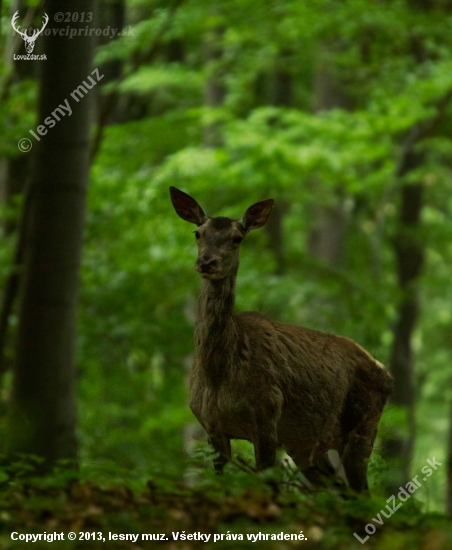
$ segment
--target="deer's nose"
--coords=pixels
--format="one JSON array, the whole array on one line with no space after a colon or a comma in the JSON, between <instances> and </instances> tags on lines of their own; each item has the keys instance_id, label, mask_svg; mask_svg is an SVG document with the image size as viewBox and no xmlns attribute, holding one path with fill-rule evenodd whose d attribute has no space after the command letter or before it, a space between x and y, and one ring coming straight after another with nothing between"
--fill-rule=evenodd
<instances>
[{"instance_id":1,"label":"deer's nose","mask_svg":"<svg viewBox=\"0 0 452 550\"><path fill-rule=\"evenodd\" d=\"M200 258L199 256L197 263L198 267L201 271L205 271L207 272L218 265L218 260L211 256L201 256Z\"/></svg>"}]
</instances>

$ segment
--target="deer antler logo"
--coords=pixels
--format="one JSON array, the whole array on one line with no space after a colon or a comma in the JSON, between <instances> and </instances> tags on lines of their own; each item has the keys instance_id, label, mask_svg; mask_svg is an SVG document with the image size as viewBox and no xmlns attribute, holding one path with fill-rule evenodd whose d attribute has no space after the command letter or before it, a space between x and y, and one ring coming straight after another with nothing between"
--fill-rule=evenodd
<instances>
[{"instance_id":1,"label":"deer antler logo","mask_svg":"<svg viewBox=\"0 0 452 550\"><path fill-rule=\"evenodd\" d=\"M34 29L32 35L28 35L26 30L23 32L19 30L20 26L16 26L16 22L19 17L19 11L16 11L11 21L12 26L15 31L20 34L25 42L25 47L28 54L32 54L35 44L35 42L38 37L44 30L49 20L47 14L44 14L44 21L41 29Z\"/></svg>"}]
</instances>

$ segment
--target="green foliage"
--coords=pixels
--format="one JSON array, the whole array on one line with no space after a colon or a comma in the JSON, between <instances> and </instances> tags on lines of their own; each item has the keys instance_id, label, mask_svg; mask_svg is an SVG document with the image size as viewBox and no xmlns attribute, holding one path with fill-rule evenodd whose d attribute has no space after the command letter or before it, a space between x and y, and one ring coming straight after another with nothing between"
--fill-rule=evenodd
<instances>
[{"instance_id":1,"label":"green foliage","mask_svg":"<svg viewBox=\"0 0 452 550\"><path fill-rule=\"evenodd\" d=\"M452 43L447 2L434 2L427 13L403 1L328 0L300 1L221 0L211 9L204 0L189 0L172 9L171 2L132 0L125 3L134 33L99 47L95 64L122 63L122 78L104 84L103 93L117 95L117 120L104 128L102 145L92 167L81 283L77 361L79 377L79 436L82 473L139 487L150 471L166 479L181 472L189 463L184 453L183 426L194 420L187 406L186 378L193 351L192 332L199 282L193 269L195 246L191 228L176 216L169 201L168 186L175 185L195 196L209 214L239 218L252 202L272 196L282 208L285 269L281 271L265 230L251 234L244 243L238 281L237 310L256 309L277 319L352 337L383 362L388 363L398 292L391 240L397 224L398 194L401 183L424 183L425 205L421 235L428 261L419 287L423 311L416 335L417 441L413 472L430 456L444 457L450 396L451 260L451 109L445 102L452 86ZM6 100L0 104L0 152L10 158L18 154L17 141L33 126L36 83L23 81L10 85ZM333 207L339 203L343 209L346 235L343 265L332 266L313 257L309 243L319 206ZM435 129L420 143L426 162L403 180L395 175L410 131L440 113ZM314 109L322 69L335 80L348 96L348 108ZM434 509L443 507L445 476L444 469L432 481L430 492L416 495ZM292 95L290 106L275 105L275 77L280 71L291 77ZM205 105L205 85L216 76L227 90L223 103L215 108ZM378 540L378 548L403 548L410 536L387 531ZM5 281L13 239L0 242L0 280ZM224 55L206 63L205 43L215 36ZM370 464L373 487L378 488L383 464L377 450ZM341 527L326 536L324 548L333 548L338 536L350 540ZM382 431L397 424L398 411L389 409L383 420ZM215 127L219 146L206 148L205 133ZM198 464L193 471L206 485L215 483ZM227 483L243 483L243 473L232 467ZM326 495L320 505L332 513L341 508ZM234 451L252 462L250 447L239 443ZM182 45L180 59L174 61L169 53L174 42ZM409 528L408 505L400 515L401 530ZM129 117L129 105L141 107L139 116ZM363 522L374 512L364 503ZM4 67L0 77L11 74Z\"/></svg>"},{"instance_id":2,"label":"green foliage","mask_svg":"<svg viewBox=\"0 0 452 550\"><path fill-rule=\"evenodd\" d=\"M172 184L190 191L210 214L240 217L251 202L272 195L284 208L286 272L275 276L276 263L263 232L250 236L244 247L238 282L237 309L256 309L283 320L351 336L386 363L390 354L391 328L398 297L390 239L396 225L396 200L399 182L395 177L404 138L414 125L433 117L452 84L447 18L440 3L428 16L399 2L370 5L361 1L274 4L224 0L209 12L203 2L190 1L171 14L166 8L157 8L151 18L136 25L136 36L103 47L98 60L121 58L124 62L146 50L146 40L162 40L154 63L129 71L116 89L125 96L150 98L155 115L108 128L92 174L86 253L84 261L79 364L84 369L81 384L81 435L86 459L116 458L122 464L156 465L166 453L180 458L182 424L188 420L184 386L186 358L192 349L191 334L198 282L192 268L195 252L189 227L175 216L168 199L168 187ZM427 159L422 169L411 174L412 181L425 181L428 192L425 220L425 243L432 258L420 286L429 306L418 330L418 371L421 378L428 363L427 384L419 387L420 396L438 396L440 377L449 381L449 351L439 337L450 325L447 302L443 300L451 254L448 238L450 204L443 203L450 172L448 157L451 145L448 127L422 143ZM348 226L345 267L331 268L310 257L307 242L317 204L334 205L339 195L344 202ZM313 78L319 60L340 80L355 104L353 110L333 109L317 113L311 110ZM271 106L269 82L279 67L291 73L295 97L292 108ZM214 109L203 106L202 90L208 77L220 73L228 90L223 105ZM204 37L220 26L224 57L206 65L202 55ZM184 61L167 62L164 48L176 39L184 42ZM203 132L214 124L218 130L223 145L210 149L203 146ZM427 51L430 61L422 64L414 56L413 41ZM375 484L383 467L377 453L374 465ZM420 433L428 432L426 416L419 416ZM420 437L417 454L425 461L426 448ZM395 423L390 409L381 430ZM168 30L159 38L160 28L172 16ZM255 86L259 79L266 83L260 93Z\"/></svg>"}]
</instances>

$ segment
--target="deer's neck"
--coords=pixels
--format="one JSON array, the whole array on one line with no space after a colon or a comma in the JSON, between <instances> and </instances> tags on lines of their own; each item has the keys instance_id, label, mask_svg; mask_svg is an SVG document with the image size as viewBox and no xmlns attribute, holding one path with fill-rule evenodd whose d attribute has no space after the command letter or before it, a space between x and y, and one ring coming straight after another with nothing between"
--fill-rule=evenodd
<instances>
[{"instance_id":1,"label":"deer's neck","mask_svg":"<svg viewBox=\"0 0 452 550\"><path fill-rule=\"evenodd\" d=\"M236 278L235 274L220 280L209 280L203 279L203 285L199 299L196 323L195 338L197 349L197 364L212 380L219 382L228 366L232 361L237 336L233 319L233 315L235 299L235 282Z\"/></svg>"}]
</instances>

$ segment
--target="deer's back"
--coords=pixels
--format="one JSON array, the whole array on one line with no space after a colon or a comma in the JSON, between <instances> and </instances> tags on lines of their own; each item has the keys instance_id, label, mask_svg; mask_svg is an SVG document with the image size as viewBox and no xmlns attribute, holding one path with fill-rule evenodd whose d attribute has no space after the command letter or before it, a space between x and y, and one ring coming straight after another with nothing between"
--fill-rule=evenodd
<instances>
[{"instance_id":1,"label":"deer's back","mask_svg":"<svg viewBox=\"0 0 452 550\"><path fill-rule=\"evenodd\" d=\"M242 367L252 372L260 371L272 374L273 379L284 385L284 389L290 391L293 383L297 388L301 384L313 393L327 389L336 394L361 377L367 377L363 373L367 372L379 379L383 372L383 379L389 378L382 365L360 346L350 339L298 326L273 321L256 312L245 312L234 316L240 341L239 352L247 361L240 361ZM328 379L329 387L325 389L325 383ZM337 384L332 384L333 379Z\"/></svg>"}]
</instances>

